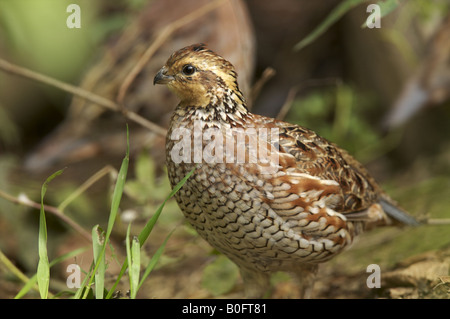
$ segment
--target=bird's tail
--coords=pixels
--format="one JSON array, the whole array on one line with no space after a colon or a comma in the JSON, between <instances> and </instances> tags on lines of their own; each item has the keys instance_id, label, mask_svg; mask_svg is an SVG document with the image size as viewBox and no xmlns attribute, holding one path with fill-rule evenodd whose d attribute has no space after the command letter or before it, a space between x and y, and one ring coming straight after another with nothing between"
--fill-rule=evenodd
<instances>
[{"instance_id":1,"label":"bird's tail","mask_svg":"<svg viewBox=\"0 0 450 319\"><path fill-rule=\"evenodd\" d=\"M397 205L389 198L382 198L379 203L386 214L387 215L396 223L397 223L409 226L419 226L420 224L417 220L402 209Z\"/></svg>"}]
</instances>

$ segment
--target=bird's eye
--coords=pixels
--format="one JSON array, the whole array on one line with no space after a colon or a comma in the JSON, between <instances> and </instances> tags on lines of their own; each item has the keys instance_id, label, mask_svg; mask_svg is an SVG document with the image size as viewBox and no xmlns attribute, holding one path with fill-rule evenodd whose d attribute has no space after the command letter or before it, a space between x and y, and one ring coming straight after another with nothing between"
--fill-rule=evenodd
<instances>
[{"instance_id":1,"label":"bird's eye","mask_svg":"<svg viewBox=\"0 0 450 319\"><path fill-rule=\"evenodd\" d=\"M195 73L196 72L196 68L193 66L189 64L188 64L184 66L183 65L182 73L185 75L189 76Z\"/></svg>"}]
</instances>

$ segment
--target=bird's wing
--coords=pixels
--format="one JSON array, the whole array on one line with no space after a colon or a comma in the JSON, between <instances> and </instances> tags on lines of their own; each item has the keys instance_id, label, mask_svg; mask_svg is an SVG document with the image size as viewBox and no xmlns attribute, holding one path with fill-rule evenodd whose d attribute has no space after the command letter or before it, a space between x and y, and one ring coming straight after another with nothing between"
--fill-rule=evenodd
<instances>
[{"instance_id":1,"label":"bird's wing","mask_svg":"<svg viewBox=\"0 0 450 319\"><path fill-rule=\"evenodd\" d=\"M418 222L395 203L379 186L363 165L342 149L308 129L300 126L259 116L256 121L268 127L272 126L279 129L278 147L280 155L280 167L285 170L286 176L280 178L274 177L272 183L279 185L290 180L290 188L278 193L278 198L291 198L289 205L291 209L297 205L301 207L316 202L320 206L329 208L336 212L344 214L348 221L362 221L368 224L383 224L396 223L417 226ZM279 207L285 208L286 204L276 206L277 200L269 200L275 210ZM294 196L300 196L297 200Z\"/></svg>"},{"instance_id":2,"label":"bird's wing","mask_svg":"<svg viewBox=\"0 0 450 319\"><path fill-rule=\"evenodd\" d=\"M320 184L333 188L337 195L341 196L340 202L335 205L334 210L344 213L348 213L365 210L373 204L377 202L382 192L375 181L361 164L345 151L339 148L334 144L321 137L314 132L306 128L280 121L272 120L272 124L279 129L279 148L281 159L284 156L287 161L292 157L291 164L283 164L292 167L288 170L295 180L295 175L299 175L303 178L309 176ZM271 125L268 122L264 125ZM263 117L259 120L264 121Z\"/></svg>"}]
</instances>

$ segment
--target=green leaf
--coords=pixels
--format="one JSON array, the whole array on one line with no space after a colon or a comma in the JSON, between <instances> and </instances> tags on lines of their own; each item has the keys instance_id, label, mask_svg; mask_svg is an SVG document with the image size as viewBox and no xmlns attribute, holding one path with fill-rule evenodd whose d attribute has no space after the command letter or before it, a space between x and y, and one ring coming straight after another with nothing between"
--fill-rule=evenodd
<instances>
[{"instance_id":1,"label":"green leaf","mask_svg":"<svg viewBox=\"0 0 450 319\"><path fill-rule=\"evenodd\" d=\"M194 168L174 187L169 195L159 207L155 213L149 221L145 226L139 235L139 240L142 246L150 234L165 205L169 199L171 199L175 194L184 184L187 180L193 173L196 169Z\"/></svg>"},{"instance_id":2,"label":"green leaf","mask_svg":"<svg viewBox=\"0 0 450 319\"><path fill-rule=\"evenodd\" d=\"M126 244L126 248L128 264L130 265L128 275L129 273L130 287L130 298L135 300L139 286L140 268L140 245L138 240L136 236L134 236L130 244L130 235L131 223L127 227Z\"/></svg>"},{"instance_id":3,"label":"green leaf","mask_svg":"<svg viewBox=\"0 0 450 319\"><path fill-rule=\"evenodd\" d=\"M211 293L215 296L223 295L228 292L234 287L239 276L239 272L238 267L227 258L223 255L219 255L216 260L215 260L207 266L205 268L203 272L202 285L204 287Z\"/></svg>"},{"instance_id":4,"label":"green leaf","mask_svg":"<svg viewBox=\"0 0 450 319\"><path fill-rule=\"evenodd\" d=\"M155 165L146 151L142 151L138 156L136 160L135 167L135 173L136 179L127 181L125 188L127 194L141 203L145 203L148 202L149 194L153 194L156 187L155 182Z\"/></svg>"},{"instance_id":5,"label":"green leaf","mask_svg":"<svg viewBox=\"0 0 450 319\"><path fill-rule=\"evenodd\" d=\"M336 140L344 140L349 132L351 119L352 119L352 110L354 103L354 91L349 86L345 85L338 85L336 88L336 102L335 117L332 129L332 133Z\"/></svg>"},{"instance_id":6,"label":"green leaf","mask_svg":"<svg viewBox=\"0 0 450 319\"><path fill-rule=\"evenodd\" d=\"M118 211L122 196L127 174L129 163L129 137L128 126L127 128L127 149L125 158L123 159L121 167L118 174L116 183L112 198L111 208L108 223L105 239L104 247L108 241L117 216Z\"/></svg>"},{"instance_id":7,"label":"green leaf","mask_svg":"<svg viewBox=\"0 0 450 319\"><path fill-rule=\"evenodd\" d=\"M95 297L98 299L103 299L104 295L104 283L106 268L105 258L100 258L100 255L102 252L103 245L105 244L105 232L97 225L92 228L92 241L93 249L94 263L99 263L98 269L94 276L95 276Z\"/></svg>"},{"instance_id":8,"label":"green leaf","mask_svg":"<svg viewBox=\"0 0 450 319\"><path fill-rule=\"evenodd\" d=\"M147 151L142 151L139 155L136 162L136 167L135 169L136 177L141 183L148 184L153 184L155 180L155 166L154 162L149 155Z\"/></svg>"},{"instance_id":9,"label":"green leaf","mask_svg":"<svg viewBox=\"0 0 450 319\"><path fill-rule=\"evenodd\" d=\"M87 250L88 248L89 247L86 247L82 248L76 249L56 258L50 262L49 267L50 265L50 268L59 263L67 259L75 256ZM37 274L34 274L17 294L14 298L15 299L19 299L21 298L31 290L36 283L37 281Z\"/></svg>"},{"instance_id":10,"label":"green leaf","mask_svg":"<svg viewBox=\"0 0 450 319\"><path fill-rule=\"evenodd\" d=\"M139 203L144 203L148 200L149 196L152 192L148 189L147 185L142 184L140 181L136 180L128 180L125 187L127 195Z\"/></svg>"},{"instance_id":11,"label":"green leaf","mask_svg":"<svg viewBox=\"0 0 450 319\"><path fill-rule=\"evenodd\" d=\"M368 0L346 0L339 3L331 12L319 26L318 26L308 35L294 46L294 51L298 51L302 49L311 43L317 38L328 30L328 28L341 18L343 15L353 8Z\"/></svg>"},{"instance_id":12,"label":"green leaf","mask_svg":"<svg viewBox=\"0 0 450 319\"><path fill-rule=\"evenodd\" d=\"M154 160L148 155L148 151L144 151L139 154L135 164L135 179L126 181L125 192L131 197L139 203L149 207L153 206L152 203L160 203L166 196L170 188L168 179L166 178L159 182L155 175L156 170Z\"/></svg>"},{"instance_id":13,"label":"green leaf","mask_svg":"<svg viewBox=\"0 0 450 319\"><path fill-rule=\"evenodd\" d=\"M130 279L130 283L133 288L132 292L130 295L131 298L134 299L136 298L136 295L139 288L140 270L140 247L141 249L137 236L134 236L131 243L131 264L129 272Z\"/></svg>"},{"instance_id":14,"label":"green leaf","mask_svg":"<svg viewBox=\"0 0 450 319\"><path fill-rule=\"evenodd\" d=\"M47 245L47 231L45 214L44 205L44 198L47 188L48 183L63 172L63 170L59 170L51 175L43 184L41 190L41 204L39 224L38 246L39 258L37 270L37 281L41 298L46 300L48 297L48 293L50 277L50 267L48 258Z\"/></svg>"}]
</instances>

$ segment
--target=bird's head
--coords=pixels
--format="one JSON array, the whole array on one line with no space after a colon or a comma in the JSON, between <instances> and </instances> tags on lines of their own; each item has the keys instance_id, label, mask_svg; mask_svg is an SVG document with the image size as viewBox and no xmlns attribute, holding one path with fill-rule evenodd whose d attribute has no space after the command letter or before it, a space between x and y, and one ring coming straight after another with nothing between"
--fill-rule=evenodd
<instances>
[{"instance_id":1,"label":"bird's head","mask_svg":"<svg viewBox=\"0 0 450 319\"><path fill-rule=\"evenodd\" d=\"M166 63L157 74L154 79L154 84L166 84L181 100L182 105L197 107L202 107L213 106L222 102L226 95L243 102L242 94L239 90L237 82L237 75L232 64L217 54L210 50L203 44L194 44L181 49L172 54Z\"/></svg>"}]
</instances>

